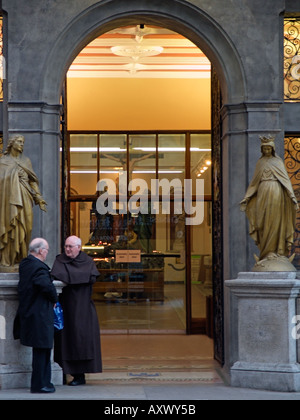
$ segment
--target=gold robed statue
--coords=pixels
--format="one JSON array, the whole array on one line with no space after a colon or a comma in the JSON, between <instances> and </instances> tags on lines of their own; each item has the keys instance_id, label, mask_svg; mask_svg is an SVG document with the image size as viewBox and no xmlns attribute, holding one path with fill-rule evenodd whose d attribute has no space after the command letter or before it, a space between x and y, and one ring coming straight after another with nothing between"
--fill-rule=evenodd
<instances>
[{"instance_id":1,"label":"gold robed statue","mask_svg":"<svg viewBox=\"0 0 300 420\"><path fill-rule=\"evenodd\" d=\"M9 138L7 148L0 160L0 195L1 199L0 206L0 272L17 270L19 262L28 255L28 248L31 236L33 221L33 204L39 205L40 209L46 212L46 203L39 190L39 184L38 179L32 168L30 158L23 156L24 138L21 134Z\"/></svg>"},{"instance_id":2,"label":"gold robed statue","mask_svg":"<svg viewBox=\"0 0 300 420\"><path fill-rule=\"evenodd\" d=\"M249 234L254 240L259 249L260 254L258 258L255 254L256 263L252 271L297 271L292 264L294 255L288 258L289 253L293 243L293 237L295 229L296 213L298 209L298 204L289 177L282 159L275 154L275 138L269 135L261 137L261 148L262 156L257 162L253 178L240 205L240 210L245 211L249 222Z\"/></svg>"}]
</instances>

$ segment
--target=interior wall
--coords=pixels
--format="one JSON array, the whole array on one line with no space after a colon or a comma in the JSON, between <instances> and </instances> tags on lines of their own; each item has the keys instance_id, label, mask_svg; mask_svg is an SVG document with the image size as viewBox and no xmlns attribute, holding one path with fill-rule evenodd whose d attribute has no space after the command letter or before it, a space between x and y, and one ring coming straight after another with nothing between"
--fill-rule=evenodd
<instances>
[{"instance_id":1,"label":"interior wall","mask_svg":"<svg viewBox=\"0 0 300 420\"><path fill-rule=\"evenodd\" d=\"M125 78L121 79L115 78L68 78L67 86L68 114L68 130L75 130L171 130L210 130L210 79L150 79Z\"/></svg>"}]
</instances>

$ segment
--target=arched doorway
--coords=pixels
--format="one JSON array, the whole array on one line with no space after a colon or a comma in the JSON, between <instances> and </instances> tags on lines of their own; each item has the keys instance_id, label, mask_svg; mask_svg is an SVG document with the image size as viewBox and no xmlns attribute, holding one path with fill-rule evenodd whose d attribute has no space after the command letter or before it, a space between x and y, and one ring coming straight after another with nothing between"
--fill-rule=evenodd
<instances>
[{"instance_id":1,"label":"arched doorway","mask_svg":"<svg viewBox=\"0 0 300 420\"><path fill-rule=\"evenodd\" d=\"M67 174L65 211L63 237L77 234L83 241L83 250L93 256L100 275L94 287L94 296L102 330L134 334L140 333L201 333L212 337L212 279L211 116L211 91L210 62L194 44L174 31L151 25L137 25L117 28L97 38L84 48L69 69L66 80L67 104L65 108L68 124L64 150L67 157L63 175ZM95 185L109 179L120 191L120 181L125 170L126 212L120 211L120 204L117 198L115 212L106 210L102 215L97 209L98 196ZM131 210L128 204L136 198L147 201L148 209L144 212ZM197 195L201 181L204 185L204 204ZM136 193L134 185L144 185L143 198ZM153 199L155 180L160 186L156 203ZM194 210L188 223L188 199ZM186 180L192 181L191 197L187 191ZM179 204L179 213L174 203Z\"/></svg>"},{"instance_id":2,"label":"arched doorway","mask_svg":"<svg viewBox=\"0 0 300 420\"><path fill-rule=\"evenodd\" d=\"M48 104L58 103L66 71L73 60L84 46L94 38L116 27L139 24L142 20L145 24L156 25L175 30L194 42L206 55L215 67L220 83L224 103L235 104L243 102L244 98L244 80L242 68L234 47L230 43L221 27L199 9L185 1L178 1L174 6L174 1L166 1L157 5L134 0L126 2L112 0L92 6L70 23L53 48L45 67L45 71L41 85L41 99ZM218 325L218 348L223 350L223 304L222 287L216 289L214 306L218 308L216 312ZM228 226L230 222L228 213L231 206L230 198L226 197L226 203L224 220L227 220L226 230L227 240L238 230L244 227L232 228L229 233ZM228 127L233 117L234 110L228 107L223 109L223 118L225 123ZM234 269L232 259L227 258L223 269L228 277ZM226 155L230 155L230 133L223 138L226 148ZM229 179L229 168L225 166L223 170ZM241 158L247 160L244 154ZM240 258L247 258L243 254Z\"/></svg>"}]
</instances>

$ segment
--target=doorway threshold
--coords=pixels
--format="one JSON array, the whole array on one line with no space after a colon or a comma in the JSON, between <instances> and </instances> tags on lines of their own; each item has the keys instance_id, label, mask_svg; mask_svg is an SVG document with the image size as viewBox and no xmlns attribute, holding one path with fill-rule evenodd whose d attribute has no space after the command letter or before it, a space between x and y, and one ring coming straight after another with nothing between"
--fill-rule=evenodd
<instances>
[{"instance_id":1,"label":"doorway threshold","mask_svg":"<svg viewBox=\"0 0 300 420\"><path fill-rule=\"evenodd\" d=\"M186 331L181 329L176 330L162 329L158 330L150 329L100 329L101 331L101 335L169 335L186 335Z\"/></svg>"}]
</instances>

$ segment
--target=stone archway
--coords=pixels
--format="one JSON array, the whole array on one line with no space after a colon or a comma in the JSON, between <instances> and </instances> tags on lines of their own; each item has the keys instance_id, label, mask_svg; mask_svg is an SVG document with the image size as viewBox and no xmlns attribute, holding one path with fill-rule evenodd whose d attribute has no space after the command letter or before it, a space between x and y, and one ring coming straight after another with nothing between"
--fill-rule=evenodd
<instances>
[{"instance_id":1,"label":"stone archway","mask_svg":"<svg viewBox=\"0 0 300 420\"><path fill-rule=\"evenodd\" d=\"M231 278L246 265L247 257L247 249L240 249L239 261L235 260L229 249L229 245L235 237L246 238L246 223L235 223L239 218L237 209L232 207L243 194L243 184L241 180L246 179L247 155L244 145L247 139L246 134L238 138L230 133L236 123L236 115L249 112L242 105L245 101L246 84L242 65L235 47L221 27L205 13L187 1L177 0L166 0L162 2L138 0L107 0L96 4L87 9L76 17L65 29L60 35L48 56L40 82L39 98L51 117L56 113L64 79L69 66L84 46L98 36L117 27L142 23L161 26L177 32L189 39L203 51L212 63L217 73L221 87L224 106L222 111L223 125L225 129L223 133L223 176L226 181L223 185L224 204L223 208L224 240L226 251L224 261L224 278ZM238 176L236 168L234 177L230 163L234 148L238 146L243 152L239 157L242 162ZM58 211L56 217L51 226L52 236L59 231L60 222ZM239 131L246 133L247 129L247 118L239 118ZM45 155L43 171L50 165L53 169L58 162L49 162L49 157ZM59 250L59 240L53 237L53 241ZM60 189L57 183L56 201L60 194ZM234 192L229 195L229 189ZM58 123L58 115L56 121Z\"/></svg>"},{"instance_id":2,"label":"stone archway","mask_svg":"<svg viewBox=\"0 0 300 420\"><path fill-rule=\"evenodd\" d=\"M222 111L223 125L223 176L226 181L223 185L225 199L223 211L226 222L224 233L224 239L227 243L234 242L233 238L247 238L247 223L243 223L238 210L235 205L243 194L247 179L246 167L248 158L245 145L247 141L247 117L243 116L249 112L248 108L244 104L246 100L246 83L242 64L236 49L220 25L200 9L185 0L166 0L162 2L138 0L106 0L98 3L85 10L69 23L60 35L51 50L45 63L40 79L39 99L47 110L41 112L45 118L52 118L51 125L55 114L57 128L59 119L57 110L65 76L70 65L81 49L96 37L117 27L141 23L150 24L164 27L175 31L189 39L203 51L210 60L216 71L220 82L224 106ZM227 254L224 263L225 278L232 278L247 265L248 251L247 247L239 247L239 260L235 259L233 255L229 255L230 249L226 247ZM235 149L239 154L240 167L233 170L230 162ZM56 226L55 232L59 231L59 220L53 222ZM59 241L53 237L54 242L59 248ZM45 155L45 167L49 156ZM240 136L235 135L235 129ZM53 164L50 170L53 172Z\"/></svg>"},{"instance_id":3,"label":"stone archway","mask_svg":"<svg viewBox=\"0 0 300 420\"><path fill-rule=\"evenodd\" d=\"M220 82L225 103L239 103L245 101L245 79L242 65L234 45L230 43L228 38L222 28L216 22L200 9L186 1L178 0L166 0L162 2L152 2L140 0L129 0L125 2L121 0L108 0L92 6L76 17L65 29L53 47L44 67L40 87L40 99L47 104L58 103L64 78L69 66L84 46L96 37L116 27L140 23L142 21L146 24L151 24L164 27L178 32L196 44L208 57L217 71Z\"/></svg>"}]
</instances>

